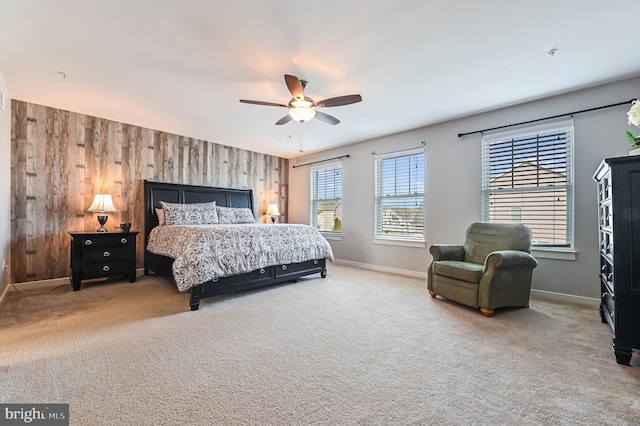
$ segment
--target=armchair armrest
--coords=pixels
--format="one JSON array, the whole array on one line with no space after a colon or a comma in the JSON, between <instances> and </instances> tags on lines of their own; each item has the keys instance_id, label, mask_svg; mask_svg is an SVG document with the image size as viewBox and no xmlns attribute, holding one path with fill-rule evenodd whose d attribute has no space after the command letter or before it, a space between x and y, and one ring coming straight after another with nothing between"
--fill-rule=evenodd
<instances>
[{"instance_id":1,"label":"armchair armrest","mask_svg":"<svg viewBox=\"0 0 640 426\"><path fill-rule=\"evenodd\" d=\"M527 252L515 250L502 250L490 253L485 262L485 269L489 267L497 268L515 266L528 266L534 269L537 265L537 262L533 256Z\"/></svg>"},{"instance_id":2,"label":"armchair armrest","mask_svg":"<svg viewBox=\"0 0 640 426\"><path fill-rule=\"evenodd\" d=\"M434 261L449 260L461 261L464 260L464 247L461 245L431 245L429 249Z\"/></svg>"},{"instance_id":3,"label":"armchair armrest","mask_svg":"<svg viewBox=\"0 0 640 426\"><path fill-rule=\"evenodd\" d=\"M527 252L515 250L502 250L492 252L487 256L484 267L484 272L479 283L478 302L480 307L488 310L492 310L498 307L513 306L528 306L531 286L533 269L537 266L537 262L533 256Z\"/></svg>"}]
</instances>

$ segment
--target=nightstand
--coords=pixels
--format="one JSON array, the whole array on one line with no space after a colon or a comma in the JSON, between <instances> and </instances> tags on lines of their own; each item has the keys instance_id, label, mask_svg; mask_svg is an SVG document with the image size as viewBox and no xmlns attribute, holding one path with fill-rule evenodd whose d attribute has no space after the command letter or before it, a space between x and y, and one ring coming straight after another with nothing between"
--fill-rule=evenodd
<instances>
[{"instance_id":1,"label":"nightstand","mask_svg":"<svg viewBox=\"0 0 640 426\"><path fill-rule=\"evenodd\" d=\"M83 279L98 278L128 277L130 282L134 282L136 278L136 237L139 232L132 231L130 232L69 232L72 238L71 245L71 282L74 291L79 290Z\"/></svg>"}]
</instances>

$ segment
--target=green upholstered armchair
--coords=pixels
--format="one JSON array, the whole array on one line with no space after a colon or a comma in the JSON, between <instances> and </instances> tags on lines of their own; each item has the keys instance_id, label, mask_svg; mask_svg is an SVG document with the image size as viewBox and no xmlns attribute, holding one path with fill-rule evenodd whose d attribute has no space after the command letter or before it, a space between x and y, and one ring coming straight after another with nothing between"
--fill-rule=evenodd
<instances>
[{"instance_id":1,"label":"green upholstered armchair","mask_svg":"<svg viewBox=\"0 0 640 426\"><path fill-rule=\"evenodd\" d=\"M428 293L434 298L439 295L445 298L480 310L487 317L491 316L496 308L507 307L528 307L533 269L537 266L537 262L531 254L531 231L526 225L518 224L472 223L466 231L463 245L432 245L429 250L434 258L428 268Z\"/></svg>"}]
</instances>

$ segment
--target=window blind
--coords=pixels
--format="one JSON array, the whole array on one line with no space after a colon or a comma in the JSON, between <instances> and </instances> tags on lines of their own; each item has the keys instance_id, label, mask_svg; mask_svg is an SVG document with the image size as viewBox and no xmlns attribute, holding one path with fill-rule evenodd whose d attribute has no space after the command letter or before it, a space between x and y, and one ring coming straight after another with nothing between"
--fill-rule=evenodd
<instances>
[{"instance_id":1,"label":"window blind","mask_svg":"<svg viewBox=\"0 0 640 426\"><path fill-rule=\"evenodd\" d=\"M482 152L482 190L483 222L524 223L530 227L533 235L532 244L539 246L571 247L573 239L573 178L572 167L573 125L565 122L561 125L549 126L545 128L525 129L514 135L497 134L483 139Z\"/></svg>"},{"instance_id":2,"label":"window blind","mask_svg":"<svg viewBox=\"0 0 640 426\"><path fill-rule=\"evenodd\" d=\"M417 241L424 241L424 149L419 149L397 155L376 156L375 163L376 194L375 201L375 238Z\"/></svg>"},{"instance_id":3,"label":"window blind","mask_svg":"<svg viewBox=\"0 0 640 426\"><path fill-rule=\"evenodd\" d=\"M311 169L311 204L310 208L311 216L310 221L312 226L323 232L341 232L342 226L342 168L341 164L335 164L324 167Z\"/></svg>"}]
</instances>

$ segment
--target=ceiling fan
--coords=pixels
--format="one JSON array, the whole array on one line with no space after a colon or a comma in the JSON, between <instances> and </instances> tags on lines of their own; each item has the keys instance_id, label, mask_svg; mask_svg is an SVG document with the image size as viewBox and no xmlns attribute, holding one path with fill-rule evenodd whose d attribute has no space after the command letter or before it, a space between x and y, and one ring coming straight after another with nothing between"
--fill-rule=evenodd
<instances>
[{"instance_id":1,"label":"ceiling fan","mask_svg":"<svg viewBox=\"0 0 640 426\"><path fill-rule=\"evenodd\" d=\"M304 91L308 83L307 81L298 79L298 77L291 75L284 75L285 82L293 98L286 104L240 99L240 102L244 103L268 106L284 107L289 109L289 113L274 124L278 125L282 125L294 119L302 123L315 118L326 123L333 125L340 123L340 120L332 116L317 110L318 108L340 106L361 102L362 98L359 94L341 96L330 98L317 102L310 98L305 96Z\"/></svg>"}]
</instances>

